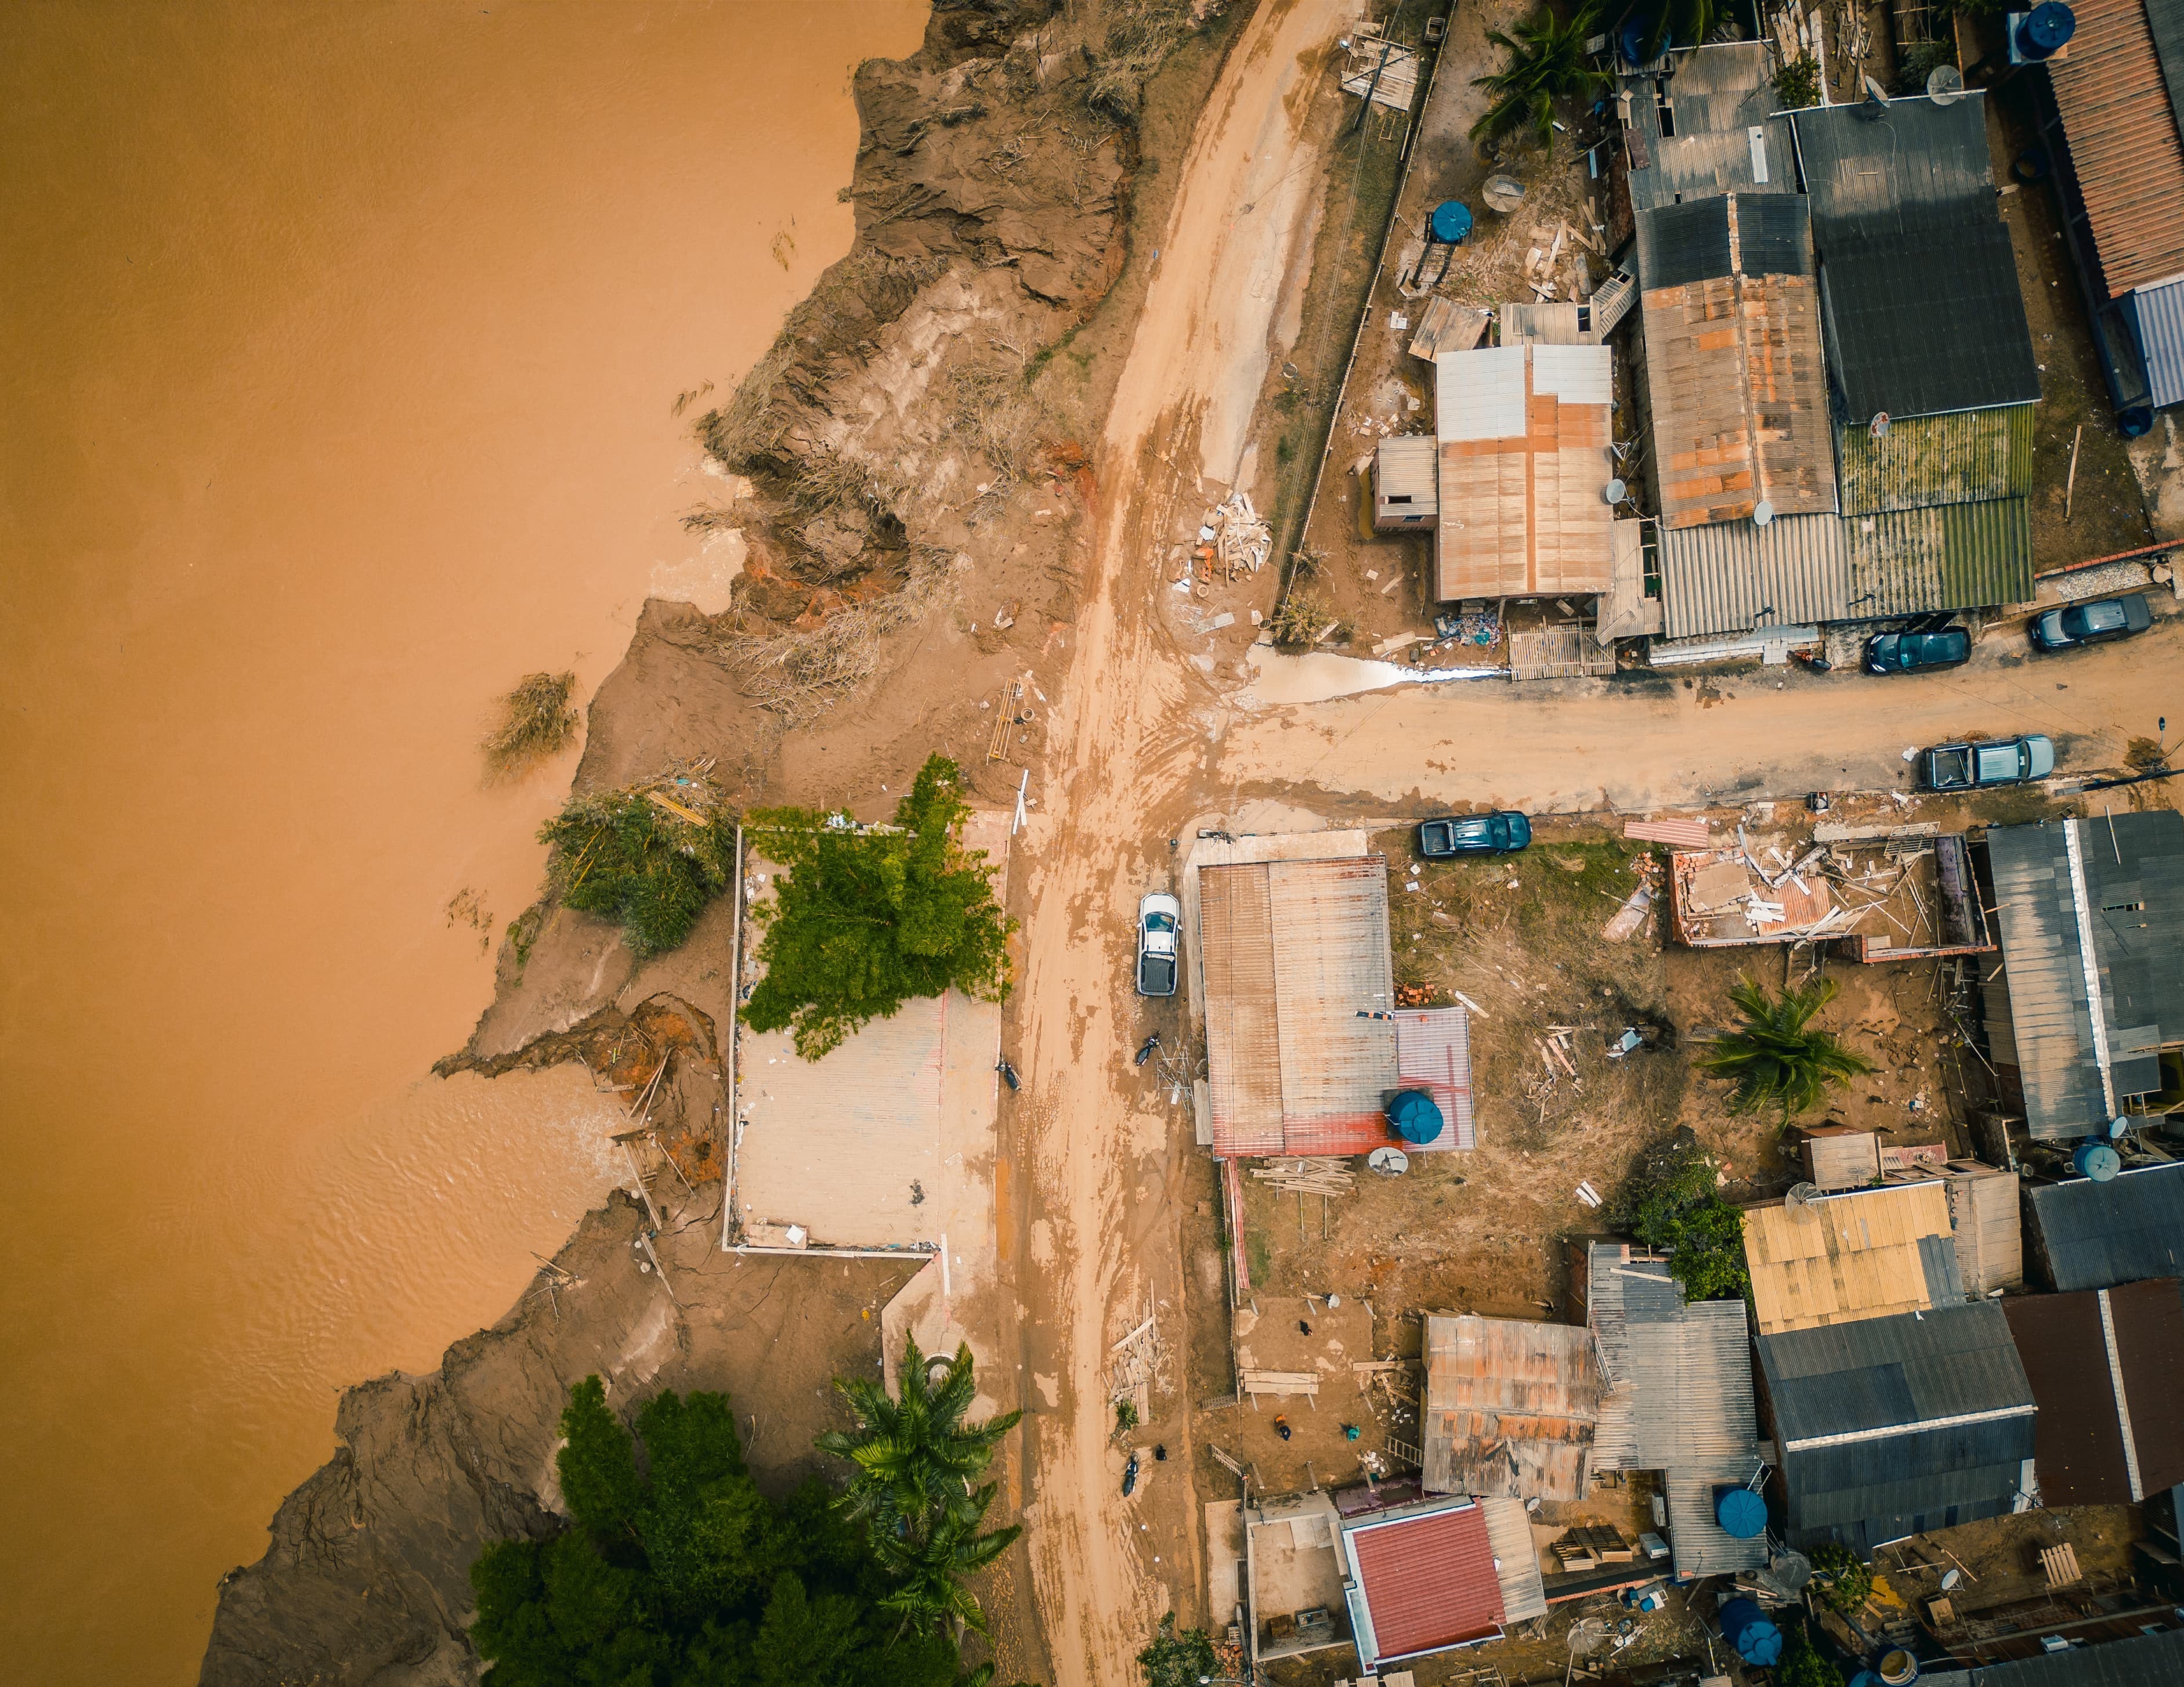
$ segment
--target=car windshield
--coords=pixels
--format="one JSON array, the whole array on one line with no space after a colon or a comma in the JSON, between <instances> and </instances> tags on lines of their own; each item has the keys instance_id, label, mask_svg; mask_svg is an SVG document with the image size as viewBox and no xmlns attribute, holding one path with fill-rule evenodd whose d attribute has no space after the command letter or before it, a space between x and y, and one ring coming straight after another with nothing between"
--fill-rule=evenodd
<instances>
[{"instance_id":1,"label":"car windshield","mask_svg":"<svg viewBox=\"0 0 2184 1687\"><path fill-rule=\"evenodd\" d=\"M1145 929L1149 932L1164 933L1174 930L1177 923L1173 915L1163 911L1154 911L1147 913L1145 919Z\"/></svg>"}]
</instances>

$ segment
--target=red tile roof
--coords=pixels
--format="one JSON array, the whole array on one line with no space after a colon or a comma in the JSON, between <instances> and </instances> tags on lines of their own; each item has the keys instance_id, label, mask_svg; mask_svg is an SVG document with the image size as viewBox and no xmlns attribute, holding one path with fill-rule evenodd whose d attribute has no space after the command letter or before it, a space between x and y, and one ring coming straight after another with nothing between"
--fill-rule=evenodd
<instances>
[{"instance_id":1,"label":"red tile roof","mask_svg":"<svg viewBox=\"0 0 2184 1687\"><path fill-rule=\"evenodd\" d=\"M1484 1512L1475 1505L1355 1528L1347 1534L1375 1637L1378 1662L1413 1656L1497 1634L1505 1610Z\"/></svg>"},{"instance_id":2,"label":"red tile roof","mask_svg":"<svg viewBox=\"0 0 2184 1687\"><path fill-rule=\"evenodd\" d=\"M2049 63L2049 73L2109 297L2184 272L2184 140L2180 139L2178 116L2171 109L2143 0L2075 0L2076 30L2065 52Z\"/></svg>"}]
</instances>

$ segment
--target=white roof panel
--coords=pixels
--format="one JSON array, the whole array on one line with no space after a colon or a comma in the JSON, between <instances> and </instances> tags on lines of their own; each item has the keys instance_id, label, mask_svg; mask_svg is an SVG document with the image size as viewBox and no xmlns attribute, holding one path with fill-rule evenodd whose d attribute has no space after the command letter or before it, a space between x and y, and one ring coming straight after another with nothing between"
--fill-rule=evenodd
<instances>
[{"instance_id":1,"label":"white roof panel","mask_svg":"<svg viewBox=\"0 0 2184 1687\"><path fill-rule=\"evenodd\" d=\"M1533 348L1534 364L1533 383L1535 392L1552 395L1563 404L1608 405L1612 401L1612 349L1606 345L1537 345Z\"/></svg>"},{"instance_id":2,"label":"white roof panel","mask_svg":"<svg viewBox=\"0 0 2184 1687\"><path fill-rule=\"evenodd\" d=\"M1435 360L1437 431L1443 443L1523 438L1526 431L1524 360L1527 348L1517 345L1438 354Z\"/></svg>"}]
</instances>

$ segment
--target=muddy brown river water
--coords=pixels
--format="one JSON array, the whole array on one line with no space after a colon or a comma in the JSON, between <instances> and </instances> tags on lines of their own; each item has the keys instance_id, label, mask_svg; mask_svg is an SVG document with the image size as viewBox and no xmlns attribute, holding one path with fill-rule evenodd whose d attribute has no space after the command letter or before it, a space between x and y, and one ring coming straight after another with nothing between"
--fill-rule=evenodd
<instances>
[{"instance_id":1,"label":"muddy brown river water","mask_svg":"<svg viewBox=\"0 0 2184 1687\"><path fill-rule=\"evenodd\" d=\"M260 1554L273 1508L330 1450L335 1390L368 1374L432 1366L448 1342L497 1317L614 1177L602 1136L617 1117L579 1070L489 1083L421 1075L465 1037L492 987L485 936L447 910L465 891L497 931L536 891L536 828L566 788L574 752L513 785L484 786L476 746L490 698L531 668L574 667L587 693L616 662L647 591L716 595L730 553L701 550L675 518L716 492L672 407L689 388L728 389L849 237L854 63L913 50L926 14L921 0L610 5L29 3L0 22L0 889L9 955L0 974L0 1618L10 1680L164 1684L194 1680L220 1573Z\"/></svg>"}]
</instances>

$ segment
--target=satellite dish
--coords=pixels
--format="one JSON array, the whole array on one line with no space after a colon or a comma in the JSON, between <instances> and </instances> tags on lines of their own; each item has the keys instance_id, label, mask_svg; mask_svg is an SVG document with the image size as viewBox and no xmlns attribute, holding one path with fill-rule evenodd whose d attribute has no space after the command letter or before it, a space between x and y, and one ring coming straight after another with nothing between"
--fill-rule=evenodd
<instances>
[{"instance_id":1,"label":"satellite dish","mask_svg":"<svg viewBox=\"0 0 2184 1687\"><path fill-rule=\"evenodd\" d=\"M2131 1133L2131 1122L2127 1117L2119 1116L2112 1120L2109 1131L2110 1141L2121 1140Z\"/></svg>"},{"instance_id":2,"label":"satellite dish","mask_svg":"<svg viewBox=\"0 0 2184 1687\"><path fill-rule=\"evenodd\" d=\"M1623 479L1617 478L1609 479L1603 490L1603 500L1611 506L1621 502L1627 494L1627 486Z\"/></svg>"},{"instance_id":3,"label":"satellite dish","mask_svg":"<svg viewBox=\"0 0 2184 1687\"><path fill-rule=\"evenodd\" d=\"M1869 73L1862 77L1866 96L1852 107L1853 116L1862 120L1873 121L1886 115L1888 101L1886 92Z\"/></svg>"},{"instance_id":4,"label":"satellite dish","mask_svg":"<svg viewBox=\"0 0 2184 1687\"><path fill-rule=\"evenodd\" d=\"M1795 1600L1812 1579L1813 1571L1809 1559L1801 1552L1786 1551L1774 1556L1765 1569L1758 1572L1759 1578L1786 1598Z\"/></svg>"},{"instance_id":5,"label":"satellite dish","mask_svg":"<svg viewBox=\"0 0 2184 1687\"><path fill-rule=\"evenodd\" d=\"M1942 1573L1940 1584L1943 1591L1953 1590L1960 1584L1962 1578L1961 1572L1955 1568L1950 1568Z\"/></svg>"},{"instance_id":6,"label":"satellite dish","mask_svg":"<svg viewBox=\"0 0 2184 1687\"><path fill-rule=\"evenodd\" d=\"M1876 440L1887 437L1892 420L1888 412L1882 411L1875 413L1869 425L1870 436Z\"/></svg>"},{"instance_id":7,"label":"satellite dish","mask_svg":"<svg viewBox=\"0 0 2184 1687\"><path fill-rule=\"evenodd\" d=\"M1409 1158L1402 1150L1390 1147L1381 1147L1373 1150L1368 1156L1368 1164L1370 1169L1390 1177L1402 1176L1408 1170Z\"/></svg>"},{"instance_id":8,"label":"satellite dish","mask_svg":"<svg viewBox=\"0 0 2184 1687\"><path fill-rule=\"evenodd\" d=\"M1962 72L1954 65L1942 64L1936 66L1930 72L1925 83L1925 92L1937 107L1951 106L1964 96L1964 86Z\"/></svg>"},{"instance_id":9,"label":"satellite dish","mask_svg":"<svg viewBox=\"0 0 2184 1687\"><path fill-rule=\"evenodd\" d=\"M1774 518L1775 511L1770 500L1762 500L1758 502L1752 513L1752 520L1755 526L1763 528L1770 524Z\"/></svg>"},{"instance_id":10,"label":"satellite dish","mask_svg":"<svg viewBox=\"0 0 2184 1687\"><path fill-rule=\"evenodd\" d=\"M1802 1181L1792 1186L1785 1197L1785 1209L1793 1220L1801 1222L1814 1222L1819 1215L1813 1204L1819 1193L1817 1185L1808 1181Z\"/></svg>"}]
</instances>

